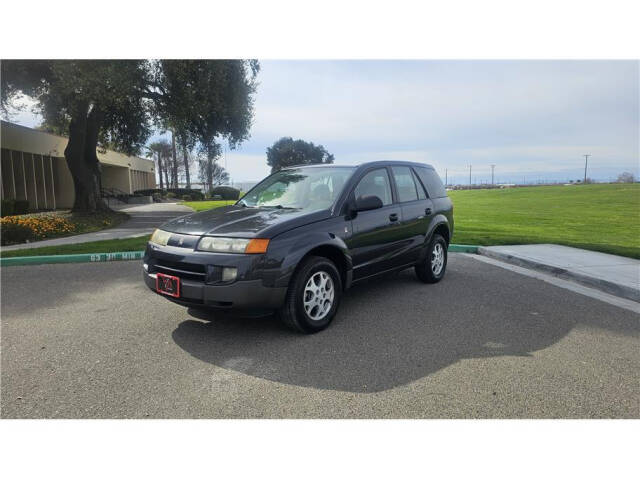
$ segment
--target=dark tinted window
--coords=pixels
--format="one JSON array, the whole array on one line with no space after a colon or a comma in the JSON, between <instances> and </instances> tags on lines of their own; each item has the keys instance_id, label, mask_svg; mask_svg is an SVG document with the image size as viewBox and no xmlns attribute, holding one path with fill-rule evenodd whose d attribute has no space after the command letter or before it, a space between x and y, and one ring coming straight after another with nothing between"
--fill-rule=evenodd
<instances>
[{"instance_id":1,"label":"dark tinted window","mask_svg":"<svg viewBox=\"0 0 640 479\"><path fill-rule=\"evenodd\" d=\"M389 178L386 168L380 168L372 171L366 174L360 181L355 189L355 197L357 198L361 196L378 196L382 201L383 205L388 205L392 203L392 198Z\"/></svg>"},{"instance_id":2,"label":"dark tinted window","mask_svg":"<svg viewBox=\"0 0 640 479\"><path fill-rule=\"evenodd\" d=\"M398 202L403 202L414 201L418 199L416 186L410 168L406 167L394 166L392 169L397 189L398 197Z\"/></svg>"},{"instance_id":3,"label":"dark tinted window","mask_svg":"<svg viewBox=\"0 0 640 479\"><path fill-rule=\"evenodd\" d=\"M445 188L442 182L437 174L433 169L421 167L417 167L416 171L425 187L430 198L446 197L447 196Z\"/></svg>"}]
</instances>

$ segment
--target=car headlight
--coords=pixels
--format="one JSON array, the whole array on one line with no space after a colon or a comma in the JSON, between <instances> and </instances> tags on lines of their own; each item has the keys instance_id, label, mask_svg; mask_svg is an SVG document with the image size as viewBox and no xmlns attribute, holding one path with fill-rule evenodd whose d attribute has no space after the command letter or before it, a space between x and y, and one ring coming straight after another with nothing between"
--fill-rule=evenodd
<instances>
[{"instance_id":1,"label":"car headlight","mask_svg":"<svg viewBox=\"0 0 640 479\"><path fill-rule=\"evenodd\" d=\"M149 241L155 244L162 246L166 246L172 234L169 232L158 229L156 229L153 233Z\"/></svg>"},{"instance_id":2,"label":"car headlight","mask_svg":"<svg viewBox=\"0 0 640 479\"><path fill-rule=\"evenodd\" d=\"M199 242L196 249L202 251L224 253L235 253L258 254L266 252L269 243L269 239L252 239L234 238L212 237L203 237Z\"/></svg>"}]
</instances>

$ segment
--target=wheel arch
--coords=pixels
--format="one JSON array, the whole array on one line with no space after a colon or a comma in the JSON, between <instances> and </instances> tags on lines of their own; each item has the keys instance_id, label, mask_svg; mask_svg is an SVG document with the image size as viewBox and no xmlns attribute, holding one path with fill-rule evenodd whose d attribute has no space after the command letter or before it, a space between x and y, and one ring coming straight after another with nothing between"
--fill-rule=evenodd
<instances>
[{"instance_id":1,"label":"wheel arch","mask_svg":"<svg viewBox=\"0 0 640 479\"><path fill-rule=\"evenodd\" d=\"M428 244L431 240L434 234L439 234L443 236L448 246L451 240L451 232L449 222L446 216L440 214L435 216L430 223L429 228L427 234L425 238L425 244Z\"/></svg>"},{"instance_id":2,"label":"wheel arch","mask_svg":"<svg viewBox=\"0 0 640 479\"><path fill-rule=\"evenodd\" d=\"M298 265L307 258L313 256L325 257L333 262L340 273L343 291L350 286L351 278L351 264L344 252L338 246L331 244L322 244L312 248L303 256L301 258Z\"/></svg>"},{"instance_id":3,"label":"wheel arch","mask_svg":"<svg viewBox=\"0 0 640 479\"><path fill-rule=\"evenodd\" d=\"M284 286L288 287L292 278L302 262L308 257L313 256L325 257L333 262L340 273L343 289L347 289L351 285L352 271L352 260L347 246L341 238L333 234L319 233L306 235L301 239L280 251L279 255L282 262L279 268L280 276L277 282L279 286Z\"/></svg>"}]
</instances>

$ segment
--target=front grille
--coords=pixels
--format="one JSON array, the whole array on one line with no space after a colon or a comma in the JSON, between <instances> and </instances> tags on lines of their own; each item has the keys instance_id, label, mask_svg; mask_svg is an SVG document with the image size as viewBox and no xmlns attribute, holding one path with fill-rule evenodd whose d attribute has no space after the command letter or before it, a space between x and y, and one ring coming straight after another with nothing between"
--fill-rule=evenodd
<instances>
[{"instance_id":1,"label":"front grille","mask_svg":"<svg viewBox=\"0 0 640 479\"><path fill-rule=\"evenodd\" d=\"M204 282L205 280L206 274L204 265L163 260L157 260L150 266L151 272L158 272L180 277L182 279L187 279L195 281Z\"/></svg>"}]
</instances>

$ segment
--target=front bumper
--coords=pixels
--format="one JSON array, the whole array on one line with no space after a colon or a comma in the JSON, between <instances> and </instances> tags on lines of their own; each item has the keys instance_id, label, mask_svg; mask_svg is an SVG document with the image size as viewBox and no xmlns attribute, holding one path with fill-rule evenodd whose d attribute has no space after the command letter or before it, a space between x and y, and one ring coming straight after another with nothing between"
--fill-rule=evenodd
<instances>
[{"instance_id":1,"label":"front bumper","mask_svg":"<svg viewBox=\"0 0 640 479\"><path fill-rule=\"evenodd\" d=\"M271 310L280 308L283 304L287 288L281 288L267 287L262 284L262 280L240 281L223 285L208 285L201 282L193 281L181 278L180 298L173 298L156 292L156 274L143 271L144 281L151 290L172 301L187 306L197 306L222 309L236 309L245 310L260 309Z\"/></svg>"},{"instance_id":2,"label":"front bumper","mask_svg":"<svg viewBox=\"0 0 640 479\"><path fill-rule=\"evenodd\" d=\"M269 274L264 255L219 254L194 251L193 249L168 246L162 247L148 244L143 261L147 267L142 271L145 284L156 293L156 272L177 276L181 279L180 298L175 298L157 293L167 299L186 306L194 306L240 310L272 310L283 306L287 288L282 283L278 284L274 279L280 275L278 269ZM211 267L233 267L237 269L237 280L231 283L224 283L211 276L209 272Z\"/></svg>"}]
</instances>

